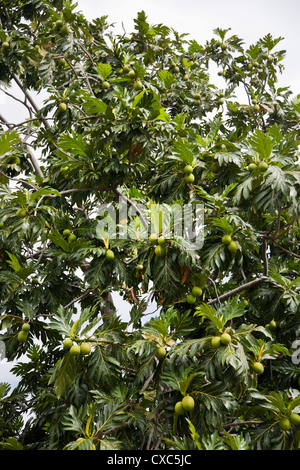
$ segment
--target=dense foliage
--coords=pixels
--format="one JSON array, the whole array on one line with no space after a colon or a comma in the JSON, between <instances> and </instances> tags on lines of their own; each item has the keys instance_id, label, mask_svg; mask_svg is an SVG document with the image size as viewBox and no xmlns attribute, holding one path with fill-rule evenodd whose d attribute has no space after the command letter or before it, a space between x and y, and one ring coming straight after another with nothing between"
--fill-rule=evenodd
<instances>
[{"instance_id":1,"label":"dense foliage","mask_svg":"<svg viewBox=\"0 0 300 470\"><path fill-rule=\"evenodd\" d=\"M12 370L20 381L15 389L0 383L0 441L3 449L152 449L205 450L299 449L300 374L297 352L299 334L300 292L299 262L300 182L299 149L300 125L300 99L279 83L285 54L278 46L282 38L273 38L269 33L249 47L229 30L215 29L212 39L202 45L162 24L152 25L143 11L137 14L133 33L116 34L105 16L88 22L70 0L4 0L0 2L0 81L7 100L0 113L0 301L1 339L5 344L7 360L16 362ZM172 237L158 209L175 204L183 209L189 203L204 205L204 244L196 250L184 237ZM120 231L129 226L130 236L119 237L112 231L101 229L101 206L120 208L120 194L133 211L115 227ZM153 210L156 235L164 235L165 241L145 238L145 220ZM15 104L23 107L27 118L10 123L5 110ZM116 293L131 305L129 323L114 302ZM150 315L149 303L157 305L157 310ZM42 106L38 104L42 92L47 94Z\"/></svg>"}]
</instances>

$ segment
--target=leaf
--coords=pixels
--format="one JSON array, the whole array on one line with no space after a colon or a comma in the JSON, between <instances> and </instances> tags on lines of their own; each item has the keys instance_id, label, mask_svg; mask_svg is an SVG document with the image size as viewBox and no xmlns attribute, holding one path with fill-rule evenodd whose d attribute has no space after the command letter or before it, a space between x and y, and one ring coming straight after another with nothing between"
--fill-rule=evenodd
<instances>
[{"instance_id":1,"label":"leaf","mask_svg":"<svg viewBox=\"0 0 300 470\"><path fill-rule=\"evenodd\" d=\"M20 141L19 135L18 135L17 131L8 131L1 134L0 139L0 156L5 154L13 150L13 149Z\"/></svg>"},{"instance_id":2,"label":"leaf","mask_svg":"<svg viewBox=\"0 0 300 470\"><path fill-rule=\"evenodd\" d=\"M268 171L268 175L266 179L265 184L267 187L271 187L274 191L280 192L284 194L289 195L290 187L287 180L285 173L280 167L275 165L270 165Z\"/></svg>"},{"instance_id":3,"label":"leaf","mask_svg":"<svg viewBox=\"0 0 300 470\"><path fill-rule=\"evenodd\" d=\"M84 111L85 112L89 114L101 114L105 113L106 110L108 105L98 98L89 95L88 93L84 94L84 102L82 106Z\"/></svg>"},{"instance_id":4,"label":"leaf","mask_svg":"<svg viewBox=\"0 0 300 470\"><path fill-rule=\"evenodd\" d=\"M300 114L300 94L299 94L291 100L291 104L295 111L299 114Z\"/></svg>"},{"instance_id":5,"label":"leaf","mask_svg":"<svg viewBox=\"0 0 300 470\"><path fill-rule=\"evenodd\" d=\"M225 233L230 234L232 234L233 230L233 229L227 219L223 218L212 218L211 221L212 225L213 225L222 229Z\"/></svg>"},{"instance_id":6,"label":"leaf","mask_svg":"<svg viewBox=\"0 0 300 470\"><path fill-rule=\"evenodd\" d=\"M202 450L202 448L200 440L200 436L192 422L187 418L186 419L186 420L189 426L191 437L195 445L198 450Z\"/></svg>"},{"instance_id":7,"label":"leaf","mask_svg":"<svg viewBox=\"0 0 300 470\"><path fill-rule=\"evenodd\" d=\"M56 229L52 229L51 233L49 233L48 237L52 242L60 247L66 252L70 252L71 250L70 245Z\"/></svg>"},{"instance_id":8,"label":"leaf","mask_svg":"<svg viewBox=\"0 0 300 470\"><path fill-rule=\"evenodd\" d=\"M67 389L68 388L72 387L76 379L77 375L77 362L75 357L67 353L57 364L54 373L49 380L49 384L54 383L54 389L57 397L59 398L64 395Z\"/></svg>"},{"instance_id":9,"label":"leaf","mask_svg":"<svg viewBox=\"0 0 300 470\"><path fill-rule=\"evenodd\" d=\"M61 304L51 319L49 323L49 328L60 332L62 336L67 336L69 337L71 333L72 323L73 325L72 318L73 314L74 314L72 310L66 310Z\"/></svg>"},{"instance_id":10,"label":"leaf","mask_svg":"<svg viewBox=\"0 0 300 470\"><path fill-rule=\"evenodd\" d=\"M281 41L284 39L283 37L273 38L271 34L269 32L268 34L261 39L260 39L259 43L270 51Z\"/></svg>"},{"instance_id":11,"label":"leaf","mask_svg":"<svg viewBox=\"0 0 300 470\"><path fill-rule=\"evenodd\" d=\"M158 73L158 75L159 79L163 82L166 88L170 88L175 82L176 84L176 77L170 72L166 70L160 70Z\"/></svg>"},{"instance_id":12,"label":"leaf","mask_svg":"<svg viewBox=\"0 0 300 470\"><path fill-rule=\"evenodd\" d=\"M223 429L222 432L224 435L223 439L224 443L228 445L229 446L231 450L249 450L249 446L246 441L244 437L239 435L233 435L229 433Z\"/></svg>"},{"instance_id":13,"label":"leaf","mask_svg":"<svg viewBox=\"0 0 300 470\"><path fill-rule=\"evenodd\" d=\"M252 177L248 177L237 186L235 195L234 196L233 200L235 204L237 204L241 203L242 199L243 198L247 200L251 194L252 192L253 183L253 179Z\"/></svg>"},{"instance_id":14,"label":"leaf","mask_svg":"<svg viewBox=\"0 0 300 470\"><path fill-rule=\"evenodd\" d=\"M86 151L86 143L83 138L83 136L72 131L70 134L62 134L59 140L59 145L61 149L74 155L87 156Z\"/></svg>"},{"instance_id":15,"label":"leaf","mask_svg":"<svg viewBox=\"0 0 300 470\"><path fill-rule=\"evenodd\" d=\"M97 70L99 74L103 79L104 80L111 74L112 70L112 68L110 64L102 63L98 63L97 66Z\"/></svg>"},{"instance_id":16,"label":"leaf","mask_svg":"<svg viewBox=\"0 0 300 470\"><path fill-rule=\"evenodd\" d=\"M145 89L143 90L135 96L135 97L132 104L132 108L135 108L141 100L146 93L149 93L149 90Z\"/></svg>"},{"instance_id":17,"label":"leaf","mask_svg":"<svg viewBox=\"0 0 300 470\"><path fill-rule=\"evenodd\" d=\"M209 435L204 435L202 438L202 446L203 450L224 450L224 446L221 438L216 431L213 434Z\"/></svg>"},{"instance_id":18,"label":"leaf","mask_svg":"<svg viewBox=\"0 0 300 470\"><path fill-rule=\"evenodd\" d=\"M0 445L3 449L8 450L24 450L22 445L18 442L16 438L12 437L7 437L9 438L6 438L5 442L1 442Z\"/></svg>"},{"instance_id":19,"label":"leaf","mask_svg":"<svg viewBox=\"0 0 300 470\"><path fill-rule=\"evenodd\" d=\"M163 121L167 123L170 122L171 117L170 116L167 112L165 108L161 107L160 106L159 111L158 109L159 113L153 120L155 121L159 121L157 120ZM151 115L150 118L151 120Z\"/></svg>"},{"instance_id":20,"label":"leaf","mask_svg":"<svg viewBox=\"0 0 300 470\"><path fill-rule=\"evenodd\" d=\"M64 450L96 450L96 448L92 438L88 437L89 438L78 438L78 439L67 444L64 448Z\"/></svg>"},{"instance_id":21,"label":"leaf","mask_svg":"<svg viewBox=\"0 0 300 470\"><path fill-rule=\"evenodd\" d=\"M10 261L8 260L6 260L7 264L9 264L14 270L16 272L20 271L22 268L22 267L19 262L16 256L8 252L6 252L9 256L10 257Z\"/></svg>"},{"instance_id":22,"label":"leaf","mask_svg":"<svg viewBox=\"0 0 300 470\"><path fill-rule=\"evenodd\" d=\"M71 405L68 411L68 414L64 417L63 421L63 425L65 430L72 431L78 434L84 434L84 426L83 424L87 414L87 408L85 408L81 407L77 410L74 405Z\"/></svg>"},{"instance_id":23,"label":"leaf","mask_svg":"<svg viewBox=\"0 0 300 470\"><path fill-rule=\"evenodd\" d=\"M258 129L257 128L254 134L249 140L250 145L252 146L253 150L259 154L262 160L267 160L271 154L273 145L269 135Z\"/></svg>"},{"instance_id":24,"label":"leaf","mask_svg":"<svg viewBox=\"0 0 300 470\"><path fill-rule=\"evenodd\" d=\"M58 190L50 188L45 187L42 189L38 190L34 192L30 195L29 200L31 202L38 198L42 197L40 196L53 195L60 196L60 192Z\"/></svg>"},{"instance_id":25,"label":"leaf","mask_svg":"<svg viewBox=\"0 0 300 470\"><path fill-rule=\"evenodd\" d=\"M191 148L190 149L190 145L187 140L188 139L178 138L174 145L175 151L174 153L183 161L188 164L192 164L194 160L194 154Z\"/></svg>"}]
</instances>

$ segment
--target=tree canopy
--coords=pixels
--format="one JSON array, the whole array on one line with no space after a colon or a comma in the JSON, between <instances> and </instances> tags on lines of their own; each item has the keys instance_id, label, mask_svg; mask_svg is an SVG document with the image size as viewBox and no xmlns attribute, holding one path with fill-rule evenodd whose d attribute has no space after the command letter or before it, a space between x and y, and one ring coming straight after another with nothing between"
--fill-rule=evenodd
<instances>
[{"instance_id":1,"label":"tree canopy","mask_svg":"<svg viewBox=\"0 0 300 470\"><path fill-rule=\"evenodd\" d=\"M5 346L5 358L15 363L12 370L20 382L13 390L8 383L0 383L0 447L4 449L47 450L292 450L299 449L300 375L299 363L300 287L299 266L300 178L299 151L300 121L300 98L279 83L286 51L280 49L281 37L273 38L268 32L249 47L229 29L217 28L204 45L164 24L152 24L143 10L136 15L132 33L116 34L106 15L89 22L71 0L0 1L0 81L7 104L0 109L0 340ZM198 226L202 239L198 245L184 233L174 231L183 224L187 210L202 209L190 227ZM6 111L15 104L24 108L25 118L9 121ZM131 306L128 322L114 300L116 293ZM152 301L158 307L150 316L149 305Z\"/></svg>"}]
</instances>

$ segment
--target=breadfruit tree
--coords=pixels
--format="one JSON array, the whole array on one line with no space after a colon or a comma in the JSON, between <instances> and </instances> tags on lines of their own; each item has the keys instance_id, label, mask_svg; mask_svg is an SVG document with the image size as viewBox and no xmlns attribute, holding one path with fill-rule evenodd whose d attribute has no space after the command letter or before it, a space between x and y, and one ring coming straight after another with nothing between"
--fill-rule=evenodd
<instances>
[{"instance_id":1,"label":"breadfruit tree","mask_svg":"<svg viewBox=\"0 0 300 470\"><path fill-rule=\"evenodd\" d=\"M1 95L6 98L0 113L0 298L1 344L5 346L5 355L19 381L14 389L7 383L1 383L0 443L2 448L45 449L206 450L299 449L300 374L299 365L299 318L300 282L299 273L300 169L299 165L300 99L280 82L285 52L279 48L282 37L274 38L267 32L250 47L229 30L216 29L204 45L164 24L151 24L144 11L137 13L133 32L116 33L106 16L88 21L71 0L0 1L0 63ZM202 208L188 229L199 227L202 243L174 229L182 226L187 210ZM129 304L129 316L125 319L123 306Z\"/></svg>"}]
</instances>

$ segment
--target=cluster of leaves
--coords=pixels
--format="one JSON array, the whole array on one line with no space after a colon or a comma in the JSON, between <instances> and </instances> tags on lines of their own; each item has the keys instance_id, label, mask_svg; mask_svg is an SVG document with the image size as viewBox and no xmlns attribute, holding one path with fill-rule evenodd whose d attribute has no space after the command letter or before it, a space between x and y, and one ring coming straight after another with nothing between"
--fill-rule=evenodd
<instances>
[{"instance_id":1,"label":"cluster of leaves","mask_svg":"<svg viewBox=\"0 0 300 470\"><path fill-rule=\"evenodd\" d=\"M202 46L162 24L150 25L144 11L138 13L132 34L116 35L104 16L89 23L70 0L27 1L17 6L10 0L0 1L0 76L7 98L14 99L10 87L12 83L22 90L27 117L23 122L10 123L0 114L0 324L8 361L19 360L12 370L20 382L11 393L6 383L0 390L2 447L6 449L169 449L208 450L299 449L299 424L292 422L290 428L283 430L280 421L300 412L299 372L295 350L300 328L299 240L300 236L299 97L292 98L290 90L277 84L285 52L277 49L281 39L267 35L246 49L241 39L226 30L215 29L215 37ZM197 249L183 236L173 236L172 228L183 220L186 205L200 204L203 208L203 245ZM175 404L187 395L194 398L195 408L181 416L174 412ZM151 216L155 232L164 237L161 253L149 238L147 222ZM62 345L66 337L78 346L89 342L92 352L76 354ZM115 294L130 304L129 322L125 322L121 310L114 305ZM218 89L209 73L210 62L215 63L224 88ZM214 347L211 340L227 332L231 342ZM24 324L31 325L26 342L20 342L17 337ZM235 94L242 84L248 104L238 103ZM43 106L36 105L35 92L47 92ZM189 302L192 286L199 286L203 294ZM185 166L192 167L193 183L185 180ZM265 369L259 376L252 365L258 361ZM222 240L225 234L234 242L234 251ZM158 309L147 319L152 300ZM163 348L166 356L157 358L157 347ZM124 216L124 200L130 209Z\"/></svg>"}]
</instances>

